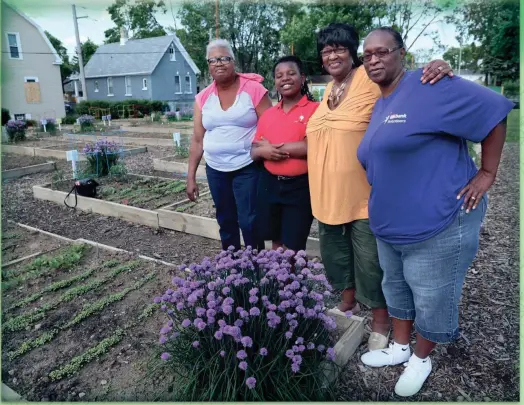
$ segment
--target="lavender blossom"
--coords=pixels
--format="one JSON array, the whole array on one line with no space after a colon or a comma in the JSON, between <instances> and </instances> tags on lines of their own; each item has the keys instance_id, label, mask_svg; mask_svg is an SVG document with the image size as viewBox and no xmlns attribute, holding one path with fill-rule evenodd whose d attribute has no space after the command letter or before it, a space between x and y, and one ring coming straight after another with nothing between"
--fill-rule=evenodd
<instances>
[{"instance_id":1,"label":"lavender blossom","mask_svg":"<svg viewBox=\"0 0 524 405\"><path fill-rule=\"evenodd\" d=\"M160 357L161 357L162 360L166 361L172 356L169 353L165 352L163 352Z\"/></svg>"},{"instance_id":2,"label":"lavender blossom","mask_svg":"<svg viewBox=\"0 0 524 405\"><path fill-rule=\"evenodd\" d=\"M250 377L246 379L246 384L249 389L253 389L256 385L256 379L254 377Z\"/></svg>"}]
</instances>

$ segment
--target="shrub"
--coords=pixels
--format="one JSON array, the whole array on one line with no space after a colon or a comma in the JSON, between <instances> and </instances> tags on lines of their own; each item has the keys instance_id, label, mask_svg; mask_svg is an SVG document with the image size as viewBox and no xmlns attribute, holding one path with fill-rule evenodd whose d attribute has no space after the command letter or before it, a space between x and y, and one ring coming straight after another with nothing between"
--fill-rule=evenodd
<instances>
[{"instance_id":1,"label":"shrub","mask_svg":"<svg viewBox=\"0 0 524 405\"><path fill-rule=\"evenodd\" d=\"M181 120L184 121L192 121L193 119L193 110L189 109L185 109L181 111Z\"/></svg>"},{"instance_id":2,"label":"shrub","mask_svg":"<svg viewBox=\"0 0 524 405\"><path fill-rule=\"evenodd\" d=\"M79 114L91 114L89 108L98 108L109 109L112 117L112 119L127 118L129 117L128 107L134 106L134 110L137 117L141 114L142 116L151 114L154 111L162 111L167 105L167 103L160 101L155 101L140 99L132 99L123 101L111 102L100 100L93 100L83 101L77 104L76 111Z\"/></svg>"},{"instance_id":3,"label":"shrub","mask_svg":"<svg viewBox=\"0 0 524 405\"><path fill-rule=\"evenodd\" d=\"M76 114L68 114L62 119L62 123L65 125L72 125L76 124L76 120L80 117Z\"/></svg>"},{"instance_id":4,"label":"shrub","mask_svg":"<svg viewBox=\"0 0 524 405\"><path fill-rule=\"evenodd\" d=\"M93 144L87 143L83 149L83 153L86 154L86 158L88 163L88 167L90 171L98 176L107 176L110 172L112 166L116 165L119 159L121 150L119 145L106 139L99 139Z\"/></svg>"},{"instance_id":5,"label":"shrub","mask_svg":"<svg viewBox=\"0 0 524 405\"><path fill-rule=\"evenodd\" d=\"M78 118L78 121L80 125L81 131L90 130L94 130L94 127L95 119L93 116L89 115L83 115Z\"/></svg>"},{"instance_id":6,"label":"shrub","mask_svg":"<svg viewBox=\"0 0 524 405\"><path fill-rule=\"evenodd\" d=\"M56 120L52 118L44 118L47 120L46 129L47 132L55 132L57 128ZM40 127L41 132L42 131L44 131L44 128L42 124Z\"/></svg>"},{"instance_id":7,"label":"shrub","mask_svg":"<svg viewBox=\"0 0 524 405\"><path fill-rule=\"evenodd\" d=\"M3 126L7 124L10 119L10 114L9 110L5 108L1 108L1 125Z\"/></svg>"},{"instance_id":8,"label":"shrub","mask_svg":"<svg viewBox=\"0 0 524 405\"><path fill-rule=\"evenodd\" d=\"M504 94L509 97L519 97L520 93L520 87L519 80L515 81L511 81L505 82L503 84L504 90Z\"/></svg>"},{"instance_id":9,"label":"shrub","mask_svg":"<svg viewBox=\"0 0 524 405\"><path fill-rule=\"evenodd\" d=\"M27 127L37 128L39 125L38 121L30 119L26 119L25 122Z\"/></svg>"},{"instance_id":10,"label":"shrub","mask_svg":"<svg viewBox=\"0 0 524 405\"><path fill-rule=\"evenodd\" d=\"M7 129L6 127L8 137L10 142L15 142L22 141L26 139L25 135L26 131L26 123L21 120L9 120L7 124Z\"/></svg>"},{"instance_id":11,"label":"shrub","mask_svg":"<svg viewBox=\"0 0 524 405\"><path fill-rule=\"evenodd\" d=\"M166 119L170 122L177 121L177 112L170 111L165 114Z\"/></svg>"},{"instance_id":12,"label":"shrub","mask_svg":"<svg viewBox=\"0 0 524 405\"><path fill-rule=\"evenodd\" d=\"M332 289L323 274L314 275L313 271L323 269L319 263L306 262L306 253L300 250L295 257L292 250L262 251L258 254L250 248L236 252L232 248L217 255L214 260L206 258L198 265L189 265L190 273L186 279L176 276L172 281L175 289L168 289L162 296L153 298L155 303L159 303L170 319L160 331L161 359L167 362L166 366L181 375L185 388L176 393L177 401L302 401L325 400L331 398L332 390L324 376L323 369L334 366L334 352L330 331L336 328L334 320L323 313L325 296L329 296ZM292 261L296 261L295 272L291 273Z\"/></svg>"}]
</instances>

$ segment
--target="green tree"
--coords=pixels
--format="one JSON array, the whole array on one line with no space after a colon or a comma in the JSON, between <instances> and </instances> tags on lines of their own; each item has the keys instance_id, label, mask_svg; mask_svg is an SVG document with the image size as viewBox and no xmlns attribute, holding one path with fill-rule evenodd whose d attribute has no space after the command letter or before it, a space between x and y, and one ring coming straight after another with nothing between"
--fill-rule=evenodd
<instances>
[{"instance_id":1,"label":"green tree","mask_svg":"<svg viewBox=\"0 0 524 405\"><path fill-rule=\"evenodd\" d=\"M81 44L82 54L84 66L86 65L92 56L96 51L98 49L98 45L95 44L92 40L88 38L85 42ZM79 72L79 64L78 57L76 54L72 59L72 63L74 68L74 72Z\"/></svg>"},{"instance_id":2,"label":"green tree","mask_svg":"<svg viewBox=\"0 0 524 405\"><path fill-rule=\"evenodd\" d=\"M476 72L480 70L480 55L481 49L474 44L476 43L471 43L473 44L462 46L462 54L460 57L460 48L454 47L449 48L443 55L444 60L450 63L451 67L458 73L459 58L461 60L461 64L460 68L470 70Z\"/></svg>"},{"instance_id":3,"label":"green tree","mask_svg":"<svg viewBox=\"0 0 524 405\"><path fill-rule=\"evenodd\" d=\"M45 33L51 43L58 54L61 58L63 62L60 66L60 69L62 84L63 85L71 74L75 71L73 64L70 62L69 57L67 50L59 39L55 37L46 30Z\"/></svg>"},{"instance_id":4,"label":"green tree","mask_svg":"<svg viewBox=\"0 0 524 405\"><path fill-rule=\"evenodd\" d=\"M160 25L155 16L158 13L167 14L167 9L163 0L137 0L133 2L130 0L116 0L113 4L107 8L107 10L116 26L105 31L105 43L111 43L120 41L120 29L125 28L132 39L138 39L154 37L166 35L165 29Z\"/></svg>"},{"instance_id":5,"label":"green tree","mask_svg":"<svg viewBox=\"0 0 524 405\"><path fill-rule=\"evenodd\" d=\"M471 37L480 43L479 56L482 60L481 67L481 72L485 74L485 81L488 85L488 76L494 76L501 80L517 78L519 69L519 26L520 22L518 2L509 0L493 0L489 1L479 0L470 0L461 6L458 13L450 20L456 24L459 29L461 37L466 38Z\"/></svg>"}]
</instances>

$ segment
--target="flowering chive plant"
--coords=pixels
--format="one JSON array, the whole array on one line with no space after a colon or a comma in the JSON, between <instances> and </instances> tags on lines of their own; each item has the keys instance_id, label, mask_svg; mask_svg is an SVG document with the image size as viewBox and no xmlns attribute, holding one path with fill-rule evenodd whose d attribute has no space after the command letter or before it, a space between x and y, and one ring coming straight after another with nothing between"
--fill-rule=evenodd
<instances>
[{"instance_id":1,"label":"flowering chive plant","mask_svg":"<svg viewBox=\"0 0 524 405\"><path fill-rule=\"evenodd\" d=\"M86 156L91 173L95 173L99 176L106 176L109 174L111 167L117 164L121 153L121 147L117 143L104 139L99 139L94 144L86 143L82 151Z\"/></svg>"},{"instance_id":2,"label":"flowering chive plant","mask_svg":"<svg viewBox=\"0 0 524 405\"><path fill-rule=\"evenodd\" d=\"M83 115L78 118L78 122L82 131L85 130L94 128L95 119L93 116L89 115Z\"/></svg>"},{"instance_id":3,"label":"flowering chive plant","mask_svg":"<svg viewBox=\"0 0 524 405\"><path fill-rule=\"evenodd\" d=\"M25 140L26 125L25 121L19 120L9 120L6 126L6 130L8 135L9 141L14 142Z\"/></svg>"},{"instance_id":4,"label":"flowering chive plant","mask_svg":"<svg viewBox=\"0 0 524 405\"><path fill-rule=\"evenodd\" d=\"M46 127L46 131L48 132L52 132L56 131L56 120L53 118L45 118L46 122L47 120ZM45 130L44 129L42 124L41 127L41 131Z\"/></svg>"},{"instance_id":5,"label":"flowering chive plant","mask_svg":"<svg viewBox=\"0 0 524 405\"><path fill-rule=\"evenodd\" d=\"M258 253L249 247L236 253L232 247L227 251L223 251L213 259L205 258L201 264L191 264L186 278L174 277L170 288L162 295L153 299L170 318L160 331L161 359L177 373L182 375L185 388L177 394L182 401L245 401L249 400L278 401L293 400L300 401L325 400L331 398L332 392L324 377L324 366L335 357L330 331L337 329L334 320L324 314L324 297L329 296L332 289L323 274L313 274L322 269L322 264L307 261L305 252L299 251L296 255L290 250L262 251ZM292 260L296 267L292 273Z\"/></svg>"},{"instance_id":6,"label":"flowering chive plant","mask_svg":"<svg viewBox=\"0 0 524 405\"><path fill-rule=\"evenodd\" d=\"M173 111L170 111L166 113L165 116L168 121L176 121L177 119L177 113Z\"/></svg>"}]
</instances>

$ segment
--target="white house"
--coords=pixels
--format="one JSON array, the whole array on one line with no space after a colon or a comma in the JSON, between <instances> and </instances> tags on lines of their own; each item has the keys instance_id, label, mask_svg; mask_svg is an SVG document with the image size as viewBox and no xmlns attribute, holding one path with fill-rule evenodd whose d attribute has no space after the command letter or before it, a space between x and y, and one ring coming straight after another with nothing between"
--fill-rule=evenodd
<instances>
[{"instance_id":1,"label":"white house","mask_svg":"<svg viewBox=\"0 0 524 405\"><path fill-rule=\"evenodd\" d=\"M65 111L60 70L61 59L43 31L33 20L3 1L1 3L2 13L1 24L3 45L2 66L2 106L10 111L12 118L19 119L30 119L39 120L43 118L61 118L65 116Z\"/></svg>"}]
</instances>

